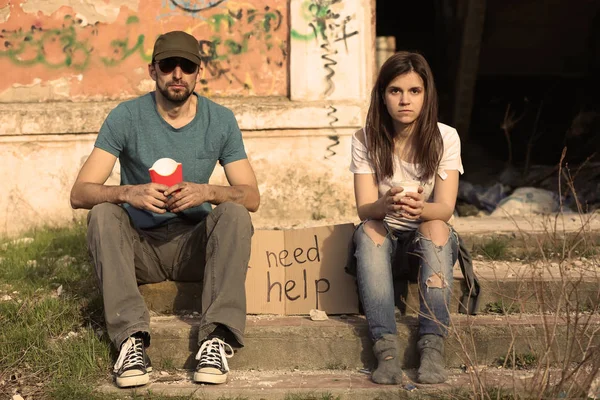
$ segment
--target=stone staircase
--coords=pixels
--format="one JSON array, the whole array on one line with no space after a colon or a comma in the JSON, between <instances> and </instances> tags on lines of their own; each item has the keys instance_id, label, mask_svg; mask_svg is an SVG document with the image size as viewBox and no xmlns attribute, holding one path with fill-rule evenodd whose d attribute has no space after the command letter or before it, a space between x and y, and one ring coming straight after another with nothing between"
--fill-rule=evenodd
<instances>
[{"instance_id":1,"label":"stone staircase","mask_svg":"<svg viewBox=\"0 0 600 400\"><path fill-rule=\"evenodd\" d=\"M515 228L515 221L499 221L480 219L476 221L460 221L458 230L474 252L474 268L482 287L479 314L473 317L457 313L463 279L459 269L455 270L450 334L446 344L446 361L450 374L449 382L439 385L421 385L415 382L415 368L419 365L416 351L418 302L415 285L409 285L405 299L400 304L405 313L397 313L398 331L404 345L401 351L407 379L402 386L379 386L369 380L369 370L375 365L364 315L335 315L324 321L313 321L307 316L248 315L245 346L230 361L230 383L218 386L192 384L190 370L195 367L196 339L199 316L191 310L198 310L201 286L196 283L165 282L140 288L152 313L152 344L148 351L154 367L151 384L131 391L142 395L149 390L154 394L209 399L384 399L417 398L424 395L440 398L458 397L461 391L465 398L500 388L511 393L528 393L541 386L539 379L545 375L546 382L555 383L582 360L586 360L583 368L569 379L581 385L588 395L597 389L589 389L589 381L600 362L595 350L600 344L600 267L596 250L600 237L600 224L595 220L582 231L578 220L554 234L530 221ZM504 261L491 261L477 252L486 242L498 240L504 242ZM100 387L103 392L121 392L109 383ZM564 260L556 255L572 248L571 258ZM563 395L572 395L577 390L563 391Z\"/></svg>"}]
</instances>

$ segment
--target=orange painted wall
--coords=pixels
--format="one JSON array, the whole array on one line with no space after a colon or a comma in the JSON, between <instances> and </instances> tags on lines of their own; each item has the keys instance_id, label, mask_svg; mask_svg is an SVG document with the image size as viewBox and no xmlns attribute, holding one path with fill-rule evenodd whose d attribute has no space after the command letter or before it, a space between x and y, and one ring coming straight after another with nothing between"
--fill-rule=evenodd
<instances>
[{"instance_id":1,"label":"orange painted wall","mask_svg":"<svg viewBox=\"0 0 600 400\"><path fill-rule=\"evenodd\" d=\"M147 65L150 59L154 41L159 34L172 30L185 30L200 40L205 62L201 82L195 89L206 95L231 96L287 96L288 78L288 13L286 0L131 0L131 6L120 5L116 19L110 22L85 21L76 6L61 6L48 16L41 11L31 12L31 5L24 7L28 0L0 0L0 10L8 8L9 14L5 22L0 22L0 87L0 93L9 88L21 85L52 85L54 81L64 78L69 81L69 97L77 101L88 100L120 99L145 93L148 89ZM110 6L111 0L87 0L86 5L97 3L103 7Z\"/></svg>"}]
</instances>

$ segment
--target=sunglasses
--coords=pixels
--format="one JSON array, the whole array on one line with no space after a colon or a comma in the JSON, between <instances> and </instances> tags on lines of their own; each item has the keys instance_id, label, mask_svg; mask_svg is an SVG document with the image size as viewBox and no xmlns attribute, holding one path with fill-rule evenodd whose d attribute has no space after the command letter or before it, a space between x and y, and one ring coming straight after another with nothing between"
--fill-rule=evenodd
<instances>
[{"instance_id":1,"label":"sunglasses","mask_svg":"<svg viewBox=\"0 0 600 400\"><path fill-rule=\"evenodd\" d=\"M157 62L159 68L162 73L168 74L174 71L178 65L184 73L189 74L195 73L198 69L198 65L191 61L184 58L176 57L170 57Z\"/></svg>"}]
</instances>

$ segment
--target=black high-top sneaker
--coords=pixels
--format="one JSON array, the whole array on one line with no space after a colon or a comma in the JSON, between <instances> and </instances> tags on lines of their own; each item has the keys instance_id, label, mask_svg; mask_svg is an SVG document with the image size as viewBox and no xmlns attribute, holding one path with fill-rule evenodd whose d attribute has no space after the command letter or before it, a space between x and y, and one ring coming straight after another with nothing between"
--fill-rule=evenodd
<instances>
[{"instance_id":1,"label":"black high-top sneaker","mask_svg":"<svg viewBox=\"0 0 600 400\"><path fill-rule=\"evenodd\" d=\"M139 337L131 336L121 345L120 353L113 370L116 376L116 383L118 387L123 388L144 385L149 382L149 374L152 370L151 362L145 351L144 342L143 338Z\"/></svg>"},{"instance_id":2,"label":"black high-top sneaker","mask_svg":"<svg viewBox=\"0 0 600 400\"><path fill-rule=\"evenodd\" d=\"M215 337L207 339L203 342L196 356L196 360L199 360L193 379L196 383L206 383L221 384L226 382L229 370L227 359L233 357L234 352L232 347L220 338Z\"/></svg>"}]
</instances>

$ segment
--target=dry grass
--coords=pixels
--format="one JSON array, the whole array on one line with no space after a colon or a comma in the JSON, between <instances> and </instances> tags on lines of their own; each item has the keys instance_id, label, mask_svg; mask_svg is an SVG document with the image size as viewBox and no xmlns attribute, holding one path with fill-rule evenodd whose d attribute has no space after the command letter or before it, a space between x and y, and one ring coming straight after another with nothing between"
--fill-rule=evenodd
<instances>
[{"instance_id":1,"label":"dry grass","mask_svg":"<svg viewBox=\"0 0 600 400\"><path fill-rule=\"evenodd\" d=\"M539 260L520 276L516 277L518 281L529 283L527 287L532 288L532 292L519 294L511 308L525 309L525 304L519 302L535 300L538 315L542 318L542 324L527 326L529 315L523 314L518 325L513 323L514 319L505 318L508 335L508 343L497 343L507 348L505 356L501 357L502 367L515 371L525 367L532 371L531 378L524 381L515 377L510 394L515 398L586 398L592 390L593 381L599 376L600 364L600 321L597 317L600 301L600 285L594 296L584 296L583 283L591 279L600 284L598 252L588 227L594 215L586 213L582 205L578 203L580 227L575 234L568 235L564 228L564 214L559 213L549 221L543 235L535 237L534 244L525 250L539 254ZM477 355L476 331L472 329L468 335L455 335L466 366L471 372L471 393L474 398L483 399L503 398L494 395L493 388L488 387L484 374L479 366L484 355ZM578 275L573 269L573 262L582 253L592 259L592 268ZM566 187L576 197L572 176L562 168L561 160L559 189ZM488 251L500 258L504 247L497 242L488 246ZM537 332L526 337L528 352L523 352L517 345L523 342L524 326L532 332ZM540 279L544 274L552 276L554 280L550 291L547 283ZM496 304L491 307L505 315L507 308L505 304ZM516 234L525 239L528 235L520 229Z\"/></svg>"}]
</instances>

